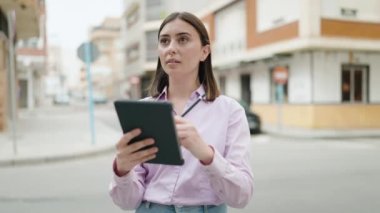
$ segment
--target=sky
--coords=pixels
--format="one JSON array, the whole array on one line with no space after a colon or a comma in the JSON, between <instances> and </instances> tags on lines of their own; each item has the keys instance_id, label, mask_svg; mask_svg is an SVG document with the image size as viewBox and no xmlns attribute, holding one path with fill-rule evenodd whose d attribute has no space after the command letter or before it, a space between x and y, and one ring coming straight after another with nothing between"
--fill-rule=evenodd
<instances>
[{"instance_id":1,"label":"sky","mask_svg":"<svg viewBox=\"0 0 380 213\"><path fill-rule=\"evenodd\" d=\"M117 17L121 15L123 8L122 0L46 0L47 8L47 30L49 38L49 42L54 43L59 43L64 45L67 47L73 47L77 48L80 44L87 39L88 32L90 27L93 26L99 25L105 17L109 16L113 17Z\"/></svg>"},{"instance_id":2,"label":"sky","mask_svg":"<svg viewBox=\"0 0 380 213\"><path fill-rule=\"evenodd\" d=\"M76 55L76 50L80 45L88 39L88 33L90 28L94 26L100 25L105 17L120 17L123 10L123 0L46 0L47 24L48 45L61 46L63 56L62 61L64 66L63 71L68 76L68 84L71 85L76 84L79 78L79 71L81 64Z\"/></svg>"}]
</instances>

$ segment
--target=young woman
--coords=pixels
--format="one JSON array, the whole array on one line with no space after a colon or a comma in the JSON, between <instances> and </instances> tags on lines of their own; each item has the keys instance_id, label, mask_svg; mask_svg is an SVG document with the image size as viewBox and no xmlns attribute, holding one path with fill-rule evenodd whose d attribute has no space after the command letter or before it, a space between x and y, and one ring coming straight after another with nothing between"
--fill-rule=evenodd
<instances>
[{"instance_id":1,"label":"young woman","mask_svg":"<svg viewBox=\"0 0 380 213\"><path fill-rule=\"evenodd\" d=\"M236 208L242 208L246 206L253 194L253 177L249 163L249 151L250 135L247 120L243 108L233 99L219 94L218 88L212 72L210 41L206 30L202 22L195 16L186 12L170 14L160 26L158 34L159 43L158 47L159 57L155 77L150 90L151 95L148 99L172 102L177 133L185 162L184 166L172 166L143 163L154 158L157 151L157 147L135 152L144 147L154 144L154 139L150 138L128 145L128 141L142 133L138 128L124 135L117 144L117 154L113 165L114 177L110 187L110 194L115 204L124 209L136 209L136 213L155 212L227 212L226 205ZM186 115L182 113L191 108Z\"/></svg>"}]
</instances>

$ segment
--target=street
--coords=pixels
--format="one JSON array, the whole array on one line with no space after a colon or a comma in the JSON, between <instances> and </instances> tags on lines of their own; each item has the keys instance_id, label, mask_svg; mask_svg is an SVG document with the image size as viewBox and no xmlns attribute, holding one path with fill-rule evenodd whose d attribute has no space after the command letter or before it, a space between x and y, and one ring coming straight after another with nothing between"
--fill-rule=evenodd
<instances>
[{"instance_id":1,"label":"street","mask_svg":"<svg viewBox=\"0 0 380 213\"><path fill-rule=\"evenodd\" d=\"M255 196L244 210L230 209L231 213L240 212L253 213L251 212L269 213L319 212L330 213L342 212L349 213L372 213L378 211L380 207L378 200L380 196L380 143L379 138L333 139L300 139L275 137L264 134L252 137L251 155L252 165L255 176ZM44 213L53 212L57 213L108 212L124 212L113 204L108 194L108 184L111 179L113 152L99 156L37 165L6 167L0 168L0 212L9 213ZM118 128L117 123L112 116L113 112L110 107L99 107L96 112L96 118L101 120L108 125Z\"/></svg>"},{"instance_id":2,"label":"street","mask_svg":"<svg viewBox=\"0 0 380 213\"><path fill-rule=\"evenodd\" d=\"M380 146L378 139L332 140L300 140L280 138L263 137L253 143L253 159L252 163L255 176L256 190L255 197L248 207L246 212L263 212L267 213L284 212L322 212L326 213L341 212L375 212L379 209L380 205L377 201L380 196L380 186L377 182L380 178Z\"/></svg>"},{"instance_id":3,"label":"street","mask_svg":"<svg viewBox=\"0 0 380 213\"><path fill-rule=\"evenodd\" d=\"M109 194L109 186L114 177L113 167L116 153L119 172L132 169L129 164L145 159L172 161L164 147L172 148L167 139L179 139L185 164L168 170L152 168L146 178L153 178L144 191L146 199L165 198L177 204L208 203L208 191L227 203L225 195L233 196L231 203L241 206L246 194L244 190L252 188L242 173L229 168L220 156L225 156L231 164L246 172L251 165L254 177L254 196L243 209L228 207L228 213L376 213L380 211L380 0L287 0L205 0L116 0L74 1L34 0L0 0L0 213L134 213L116 207ZM172 103L167 116L158 109L137 112L135 108L126 107L117 114L114 106L115 100L127 100ZM131 128L140 128L143 133L131 139L122 135ZM216 189L215 184L220 186L221 179L241 187L236 191L224 186ZM151 138L140 145L122 147L127 143ZM211 162L210 171L203 171L196 166ZM247 123L252 136L242 134ZM173 123L165 123L173 114L178 116ZM177 135L166 134L164 130L173 130L173 124ZM184 213L180 204L174 211ZM136 194L132 189L126 188L132 195ZM124 125L122 130L118 116ZM158 184L152 182L157 176ZM183 193L188 201L184 203ZM247 151L250 155L248 166Z\"/></svg>"}]
</instances>

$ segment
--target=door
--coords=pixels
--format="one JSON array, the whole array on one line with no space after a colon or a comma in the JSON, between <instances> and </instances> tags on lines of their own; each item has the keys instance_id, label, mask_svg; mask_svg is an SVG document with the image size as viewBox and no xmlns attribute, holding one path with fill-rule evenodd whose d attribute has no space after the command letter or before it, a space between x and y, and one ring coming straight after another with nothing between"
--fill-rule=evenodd
<instances>
[{"instance_id":1,"label":"door","mask_svg":"<svg viewBox=\"0 0 380 213\"><path fill-rule=\"evenodd\" d=\"M368 88L369 65L342 65L341 86L341 101L349 103L364 103L368 102L369 86Z\"/></svg>"},{"instance_id":2,"label":"door","mask_svg":"<svg viewBox=\"0 0 380 213\"><path fill-rule=\"evenodd\" d=\"M249 74L244 74L242 75L241 76L241 97L243 101L249 105L251 104L251 89L250 85L251 79L251 75Z\"/></svg>"}]
</instances>

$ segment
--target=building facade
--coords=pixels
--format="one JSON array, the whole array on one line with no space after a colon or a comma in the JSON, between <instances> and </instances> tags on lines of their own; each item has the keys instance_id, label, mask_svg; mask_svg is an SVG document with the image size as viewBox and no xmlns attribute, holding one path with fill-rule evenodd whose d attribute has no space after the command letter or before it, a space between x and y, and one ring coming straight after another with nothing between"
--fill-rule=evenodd
<instances>
[{"instance_id":1,"label":"building facade","mask_svg":"<svg viewBox=\"0 0 380 213\"><path fill-rule=\"evenodd\" d=\"M124 91L133 99L138 99L147 95L147 89L150 85L150 81L155 71L158 57L157 51L158 43L158 30L162 20L168 15L175 11L184 11L195 12L207 8L212 3L219 2L222 0L197 0L189 1L167 0L124 0L125 10L122 19L122 45L124 46L125 54L123 66L126 79L124 86Z\"/></svg>"},{"instance_id":2,"label":"building facade","mask_svg":"<svg viewBox=\"0 0 380 213\"><path fill-rule=\"evenodd\" d=\"M17 61L18 84L19 90L18 105L22 108L27 108L30 110L42 105L45 97L44 90L44 76L46 75L47 67L47 48L46 25L46 19L45 0L38 0L39 13L38 16L39 36L31 38L19 40L16 47Z\"/></svg>"},{"instance_id":3,"label":"building facade","mask_svg":"<svg viewBox=\"0 0 380 213\"><path fill-rule=\"evenodd\" d=\"M124 78L122 71L121 73L122 65L122 48L120 40L120 18L112 18L108 17L99 26L93 27L90 33L90 39L97 47L99 51L99 58L93 63L92 68L92 76L94 85L94 89L97 94L101 94L109 98L114 99L123 96L120 86Z\"/></svg>"},{"instance_id":4,"label":"building facade","mask_svg":"<svg viewBox=\"0 0 380 213\"><path fill-rule=\"evenodd\" d=\"M2 0L0 3L0 131L5 131L10 115L11 106L10 102L12 93L15 97L18 91L11 91L10 85L11 85L10 79L17 79L18 74L16 71L12 74L16 76L10 76L10 60L16 61L16 57L14 53L10 51L11 47L13 48L18 40L28 39L29 38L38 37L40 33L39 23L40 11L40 5L41 1L35 0L28 1ZM15 37L9 37L10 33L16 35ZM18 85L18 80L15 80L14 84ZM11 20L16 20L14 23L10 23ZM14 29L12 33L9 32L10 29ZM16 65L15 69L17 72L17 64L13 63ZM8 17L13 17L12 19Z\"/></svg>"},{"instance_id":5,"label":"building facade","mask_svg":"<svg viewBox=\"0 0 380 213\"><path fill-rule=\"evenodd\" d=\"M68 94L68 88L66 84L66 77L63 71L62 64L63 66L63 60L62 58L63 56L61 47L56 45L50 44L48 48L47 67L47 73L44 77L44 95L50 102L50 100L54 100L54 97L64 94Z\"/></svg>"},{"instance_id":6,"label":"building facade","mask_svg":"<svg viewBox=\"0 0 380 213\"><path fill-rule=\"evenodd\" d=\"M228 95L248 102L261 117L265 125L310 128L345 129L356 128L380 128L380 49L380 1L376 0L274 0L230 0L200 15L208 27L212 38L213 65L223 92Z\"/></svg>"}]
</instances>

